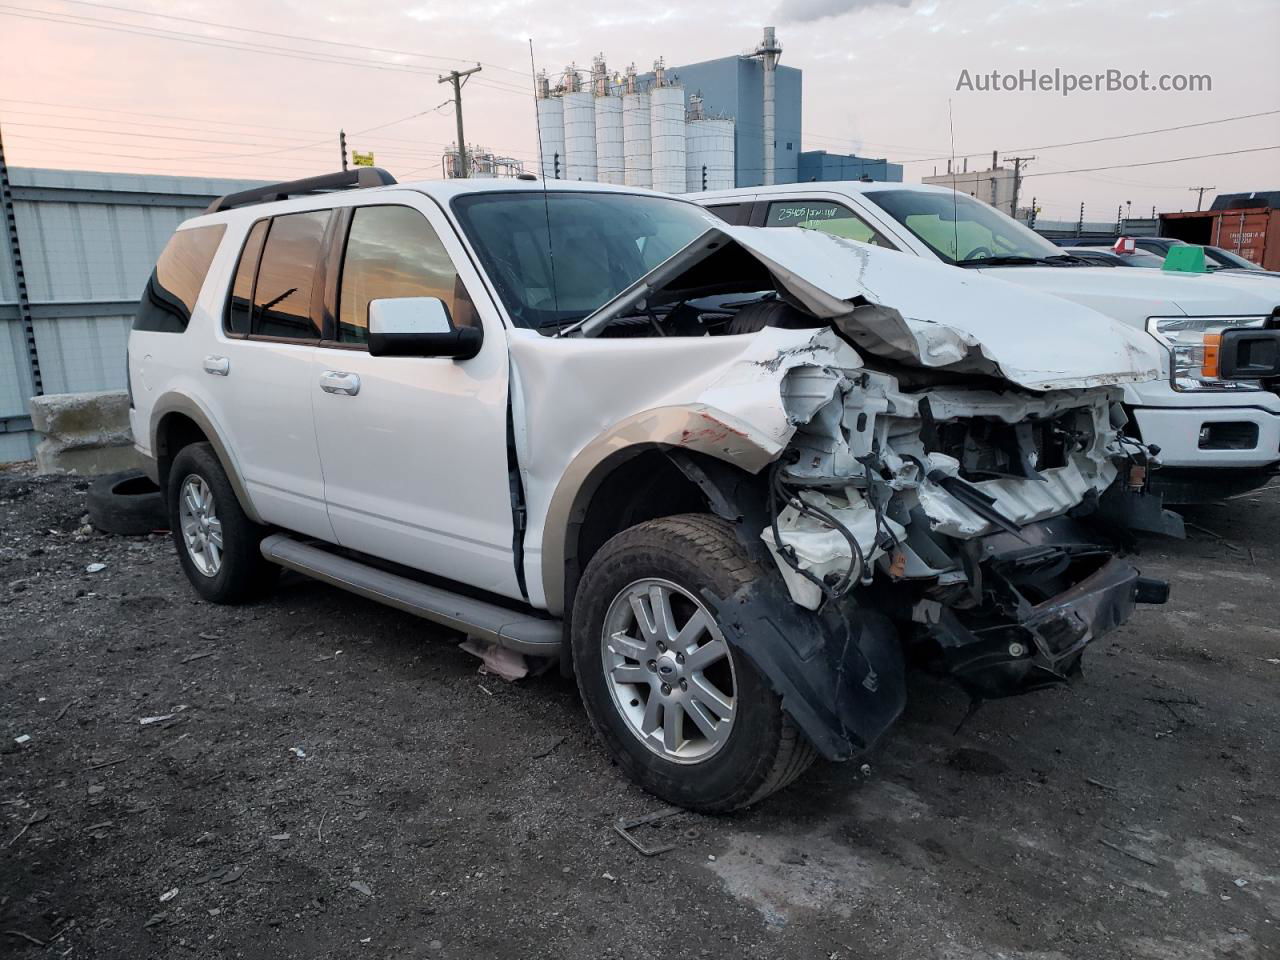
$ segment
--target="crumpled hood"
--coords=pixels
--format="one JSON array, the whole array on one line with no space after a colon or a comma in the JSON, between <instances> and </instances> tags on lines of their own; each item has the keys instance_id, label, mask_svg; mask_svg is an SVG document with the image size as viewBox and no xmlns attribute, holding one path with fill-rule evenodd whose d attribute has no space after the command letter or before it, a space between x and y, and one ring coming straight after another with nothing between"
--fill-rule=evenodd
<instances>
[{"instance_id":1,"label":"crumpled hood","mask_svg":"<svg viewBox=\"0 0 1280 960\"><path fill-rule=\"evenodd\" d=\"M1128 324L1145 328L1146 318L1153 316L1269 315L1280 306L1280 277L1214 273L1197 274L1147 269L1100 267L1072 267L1006 266L976 269L982 274L1020 286L1061 297L1092 308Z\"/></svg>"},{"instance_id":2,"label":"crumpled hood","mask_svg":"<svg viewBox=\"0 0 1280 960\"><path fill-rule=\"evenodd\" d=\"M708 215L714 225L703 235L582 322L582 332L587 334L675 281L686 271L722 250L727 240L736 243L768 268L778 286L818 318L828 319L865 351L913 365L997 375L1032 390L1071 389L1145 381L1160 376L1159 346L1149 337L1079 304L906 254L798 228L741 227L725 224Z\"/></svg>"}]
</instances>

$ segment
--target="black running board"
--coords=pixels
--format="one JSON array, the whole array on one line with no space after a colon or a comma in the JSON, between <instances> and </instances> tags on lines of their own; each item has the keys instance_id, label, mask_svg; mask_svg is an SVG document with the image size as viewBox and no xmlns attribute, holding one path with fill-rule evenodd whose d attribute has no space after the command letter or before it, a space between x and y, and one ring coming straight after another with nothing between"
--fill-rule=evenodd
<instances>
[{"instance_id":1,"label":"black running board","mask_svg":"<svg viewBox=\"0 0 1280 960\"><path fill-rule=\"evenodd\" d=\"M564 625L559 620L545 619L413 580L334 553L283 534L274 534L263 539L260 547L263 556L271 562L342 589L526 655L559 657Z\"/></svg>"}]
</instances>

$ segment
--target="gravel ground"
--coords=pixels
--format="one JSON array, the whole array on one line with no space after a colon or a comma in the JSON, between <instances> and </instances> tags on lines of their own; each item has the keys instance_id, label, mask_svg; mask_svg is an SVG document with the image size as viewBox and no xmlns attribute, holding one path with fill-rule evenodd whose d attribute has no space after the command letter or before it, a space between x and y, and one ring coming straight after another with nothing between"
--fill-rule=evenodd
<instances>
[{"instance_id":1,"label":"gravel ground","mask_svg":"<svg viewBox=\"0 0 1280 960\"><path fill-rule=\"evenodd\" d=\"M84 530L84 481L33 477L19 468L0 475L0 956L304 958L995 958L1266 958L1280 955L1280 632L1276 622L1280 487L1193 512L1190 541L1146 547L1143 570L1175 581L1171 604L1147 609L1088 654L1085 679L1069 687L986 705L956 732L968 702L957 690L926 677L913 678L906 717L864 765L818 765L792 787L751 811L721 819L682 813L635 831L644 844L675 844L668 853L644 858L611 829L615 820L662 810L661 804L624 781L593 741L573 688L553 673L511 684L481 674L453 637L411 617L291 576L268 603L236 609L199 603L181 575L168 538L114 538Z\"/></svg>"}]
</instances>

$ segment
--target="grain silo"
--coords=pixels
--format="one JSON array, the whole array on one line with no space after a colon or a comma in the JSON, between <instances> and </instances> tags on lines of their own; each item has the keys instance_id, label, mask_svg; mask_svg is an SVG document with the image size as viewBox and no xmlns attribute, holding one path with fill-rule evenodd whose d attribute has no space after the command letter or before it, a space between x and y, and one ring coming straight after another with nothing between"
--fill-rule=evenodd
<instances>
[{"instance_id":1,"label":"grain silo","mask_svg":"<svg viewBox=\"0 0 1280 960\"><path fill-rule=\"evenodd\" d=\"M629 187L652 188L652 143L649 93L637 91L635 67L633 63L627 69L622 100L623 112L624 183Z\"/></svg>"},{"instance_id":2,"label":"grain silo","mask_svg":"<svg viewBox=\"0 0 1280 960\"><path fill-rule=\"evenodd\" d=\"M565 175L565 148L563 104L558 96L552 96L548 79L544 72L537 77L536 92L536 104L540 159L540 176L544 179L563 179Z\"/></svg>"},{"instance_id":3,"label":"grain silo","mask_svg":"<svg viewBox=\"0 0 1280 960\"><path fill-rule=\"evenodd\" d=\"M566 165L562 178L571 181L593 181L597 180L596 157L596 138L594 97L591 91L582 89L576 68L570 66L566 70L563 94L561 98L563 104Z\"/></svg>"},{"instance_id":4,"label":"grain silo","mask_svg":"<svg viewBox=\"0 0 1280 960\"><path fill-rule=\"evenodd\" d=\"M688 118L686 124L686 192L699 192L705 190L731 189L734 185L734 120L705 116L702 98L696 94L689 97Z\"/></svg>"},{"instance_id":5,"label":"grain silo","mask_svg":"<svg viewBox=\"0 0 1280 960\"><path fill-rule=\"evenodd\" d=\"M686 188L686 165L685 94L682 85L668 85L663 63L660 59L655 65L655 82L650 94L650 112L652 147L652 189L673 193L684 193Z\"/></svg>"},{"instance_id":6,"label":"grain silo","mask_svg":"<svg viewBox=\"0 0 1280 960\"><path fill-rule=\"evenodd\" d=\"M599 182L611 184L622 184L624 180L623 102L610 83L603 57L598 57L593 61L592 78L592 93L594 97L596 158L597 178Z\"/></svg>"}]
</instances>

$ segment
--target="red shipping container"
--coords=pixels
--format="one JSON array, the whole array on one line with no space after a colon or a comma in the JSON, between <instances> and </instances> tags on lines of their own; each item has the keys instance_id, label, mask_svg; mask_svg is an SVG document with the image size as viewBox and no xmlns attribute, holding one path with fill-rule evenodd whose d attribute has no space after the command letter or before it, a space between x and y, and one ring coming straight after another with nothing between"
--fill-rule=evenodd
<instances>
[{"instance_id":1,"label":"red shipping container","mask_svg":"<svg viewBox=\"0 0 1280 960\"><path fill-rule=\"evenodd\" d=\"M1258 205L1252 208L1171 213L1160 213L1160 235L1196 244L1216 246L1236 254L1267 269L1280 271L1280 210Z\"/></svg>"}]
</instances>

